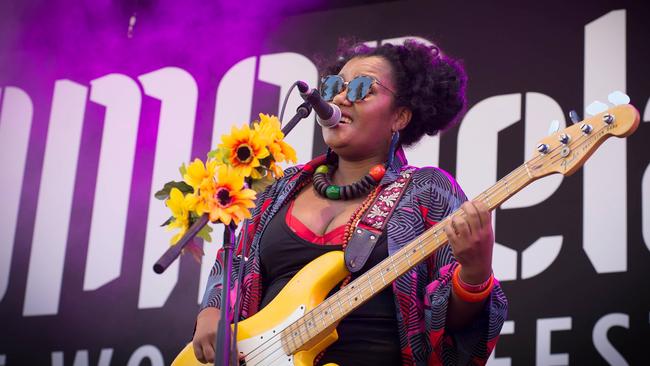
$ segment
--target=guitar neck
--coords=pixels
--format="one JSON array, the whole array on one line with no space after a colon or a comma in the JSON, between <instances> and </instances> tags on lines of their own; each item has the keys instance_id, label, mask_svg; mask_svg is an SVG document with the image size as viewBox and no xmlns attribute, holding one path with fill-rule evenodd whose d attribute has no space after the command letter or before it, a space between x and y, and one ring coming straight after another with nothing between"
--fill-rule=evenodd
<instances>
[{"instance_id":1,"label":"guitar neck","mask_svg":"<svg viewBox=\"0 0 650 366\"><path fill-rule=\"evenodd\" d=\"M458 209L436 225L430 228L397 252L390 256L331 296L283 331L283 336L285 343L292 352L296 351L316 336L336 326L343 318L389 285L399 277L428 257L448 241L444 228L454 216L464 216L462 209ZM500 180L494 185L480 194L476 199L482 201L492 210L530 183L536 179L530 174L529 161L522 165ZM292 334L301 334L300 338L294 338Z\"/></svg>"}]
</instances>

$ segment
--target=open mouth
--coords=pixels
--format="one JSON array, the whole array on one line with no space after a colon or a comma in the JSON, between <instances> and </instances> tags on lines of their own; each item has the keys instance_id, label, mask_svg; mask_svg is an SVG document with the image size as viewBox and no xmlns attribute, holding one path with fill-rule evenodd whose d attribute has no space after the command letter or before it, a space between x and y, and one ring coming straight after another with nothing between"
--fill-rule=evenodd
<instances>
[{"instance_id":1,"label":"open mouth","mask_svg":"<svg viewBox=\"0 0 650 366\"><path fill-rule=\"evenodd\" d=\"M346 115L342 115L341 120L340 118L340 123L346 124L350 124L352 123L352 119L348 116Z\"/></svg>"}]
</instances>

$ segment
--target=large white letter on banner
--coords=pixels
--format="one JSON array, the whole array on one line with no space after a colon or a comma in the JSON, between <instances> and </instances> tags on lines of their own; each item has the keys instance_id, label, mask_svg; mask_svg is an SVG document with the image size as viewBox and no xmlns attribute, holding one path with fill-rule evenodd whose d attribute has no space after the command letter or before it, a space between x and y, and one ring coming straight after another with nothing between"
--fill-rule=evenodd
<instances>
[{"instance_id":1,"label":"large white letter on banner","mask_svg":"<svg viewBox=\"0 0 650 366\"><path fill-rule=\"evenodd\" d=\"M57 314L59 306L65 256L75 180L76 175L82 127L84 118L88 88L69 80L58 80L55 84L46 143L42 174L40 185L32 245L28 270L26 291L23 312L24 316Z\"/></svg>"},{"instance_id":2,"label":"large white letter on banner","mask_svg":"<svg viewBox=\"0 0 650 366\"><path fill-rule=\"evenodd\" d=\"M481 101L470 109L461 124L458 133L458 148L456 178L467 195L471 199L495 183L497 179L497 154L498 132L520 120L521 116L521 94L510 94L491 97ZM495 242L493 254L493 266L495 275L502 281L516 279L517 271L517 251ZM496 222L496 213L492 213L493 226Z\"/></svg>"},{"instance_id":3,"label":"large white letter on banner","mask_svg":"<svg viewBox=\"0 0 650 366\"><path fill-rule=\"evenodd\" d=\"M146 94L162 101L161 105L151 190L148 213L146 234L138 304L139 308L162 307L173 289L178 279L178 262L174 263L162 274L155 274L152 269L154 262L168 249L170 235L159 227L169 216L168 209L152 195L172 178L178 176L179 161L190 160L198 93L198 87L193 77L187 71L173 67L166 67L138 77Z\"/></svg>"},{"instance_id":4,"label":"large white letter on banner","mask_svg":"<svg viewBox=\"0 0 650 366\"><path fill-rule=\"evenodd\" d=\"M141 107L141 95L140 88L134 80L122 74L110 74L91 81L90 100L106 107L98 168L97 182L95 188L93 209L83 287L84 290L94 290L119 277L122 263L125 231L137 134Z\"/></svg>"},{"instance_id":5,"label":"large white letter on banner","mask_svg":"<svg viewBox=\"0 0 650 366\"><path fill-rule=\"evenodd\" d=\"M5 87L0 112L0 162L3 172L0 176L0 201L6 214L0 222L0 302L3 298L8 287L15 234L20 204L30 131L32 123L33 107L31 98L21 89L14 87ZM2 98L2 89L0 89L0 98Z\"/></svg>"},{"instance_id":6,"label":"large white letter on banner","mask_svg":"<svg viewBox=\"0 0 650 366\"><path fill-rule=\"evenodd\" d=\"M584 165L583 220L583 247L590 261L598 273L622 272L627 270L627 175L626 152L627 140L613 138L605 142ZM587 25L585 32L584 103L585 107L595 100L606 101L608 94L614 90L626 91L626 31L625 10L618 10L609 13ZM607 57L603 57L602 50L607 50Z\"/></svg>"}]
</instances>

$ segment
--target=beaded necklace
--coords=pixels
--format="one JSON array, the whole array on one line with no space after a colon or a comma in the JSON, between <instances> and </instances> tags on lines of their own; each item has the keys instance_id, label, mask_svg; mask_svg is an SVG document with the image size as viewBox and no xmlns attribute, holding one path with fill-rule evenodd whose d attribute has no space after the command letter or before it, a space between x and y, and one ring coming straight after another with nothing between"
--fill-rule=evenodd
<instances>
[{"instance_id":1,"label":"beaded necklace","mask_svg":"<svg viewBox=\"0 0 650 366\"><path fill-rule=\"evenodd\" d=\"M315 189L321 196L331 200L352 200L368 194L373 188L377 186L385 174L386 170L384 164L379 164L372 167L369 172L358 181L348 185L340 186L332 184L330 178L335 170L335 166L331 164L317 166L317 168L313 176L313 184Z\"/></svg>"}]
</instances>

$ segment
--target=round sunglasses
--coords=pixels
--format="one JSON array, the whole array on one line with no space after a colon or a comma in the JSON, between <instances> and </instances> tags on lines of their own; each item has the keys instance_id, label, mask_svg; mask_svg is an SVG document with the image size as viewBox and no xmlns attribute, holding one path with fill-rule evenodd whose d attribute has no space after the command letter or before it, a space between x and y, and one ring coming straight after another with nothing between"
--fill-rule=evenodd
<instances>
[{"instance_id":1,"label":"round sunglasses","mask_svg":"<svg viewBox=\"0 0 650 366\"><path fill-rule=\"evenodd\" d=\"M320 91L322 98L326 101L332 101L335 96L347 88L346 98L353 103L365 99L369 93L373 84L375 83L381 86L390 92L395 96L396 94L389 88L385 86L374 77L366 75L360 75L347 82L339 75L328 75L323 78L321 82Z\"/></svg>"}]
</instances>

